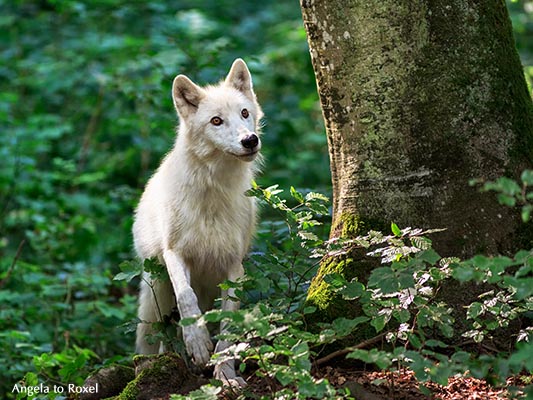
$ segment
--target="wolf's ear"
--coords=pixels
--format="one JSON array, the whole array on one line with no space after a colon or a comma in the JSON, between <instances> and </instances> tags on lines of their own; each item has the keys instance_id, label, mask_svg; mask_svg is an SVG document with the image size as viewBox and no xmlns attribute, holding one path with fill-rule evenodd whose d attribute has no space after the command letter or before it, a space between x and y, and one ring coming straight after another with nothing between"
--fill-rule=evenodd
<instances>
[{"instance_id":1,"label":"wolf's ear","mask_svg":"<svg viewBox=\"0 0 533 400\"><path fill-rule=\"evenodd\" d=\"M225 84L234 88L240 91L248 97L253 101L255 100L255 96L253 90L252 80L251 75L246 64L242 59L238 58L233 63L228 75L225 80Z\"/></svg>"},{"instance_id":2,"label":"wolf's ear","mask_svg":"<svg viewBox=\"0 0 533 400\"><path fill-rule=\"evenodd\" d=\"M199 103L205 95L203 89L196 85L188 78L184 75L177 75L173 82L172 96L175 107L179 114L183 117L193 114L197 111Z\"/></svg>"}]
</instances>

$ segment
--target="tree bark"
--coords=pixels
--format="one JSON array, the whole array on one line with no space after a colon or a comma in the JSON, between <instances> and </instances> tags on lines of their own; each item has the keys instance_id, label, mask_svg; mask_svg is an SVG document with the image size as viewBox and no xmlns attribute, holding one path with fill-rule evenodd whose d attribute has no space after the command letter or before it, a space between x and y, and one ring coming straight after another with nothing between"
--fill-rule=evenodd
<instances>
[{"instance_id":1,"label":"tree bark","mask_svg":"<svg viewBox=\"0 0 533 400\"><path fill-rule=\"evenodd\" d=\"M469 186L470 179L492 180L502 175L517 176L522 169L531 166L533 158L533 120L532 105L513 38L511 23L503 0L442 0L413 1L409 0L301 0L301 7L328 137L333 187L333 216L331 237L358 235L370 229L384 229L394 222L401 227L446 228L445 232L432 237L436 249L441 255L467 257L480 252L491 254L512 252L521 246L531 246L531 235L524 234L518 213L511 209L499 206L493 195L480 193L478 188ZM327 299L321 277L332 269L331 260L325 263L311 286L309 299Z\"/></svg>"}]
</instances>

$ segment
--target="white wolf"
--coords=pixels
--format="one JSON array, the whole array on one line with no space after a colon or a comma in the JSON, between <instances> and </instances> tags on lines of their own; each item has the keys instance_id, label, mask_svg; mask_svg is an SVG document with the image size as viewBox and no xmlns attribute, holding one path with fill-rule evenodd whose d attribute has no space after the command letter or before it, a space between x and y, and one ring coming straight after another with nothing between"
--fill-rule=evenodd
<instances>
[{"instance_id":1,"label":"white wolf","mask_svg":"<svg viewBox=\"0 0 533 400\"><path fill-rule=\"evenodd\" d=\"M158 321L161 315L170 314L173 307L177 306L181 318L196 317L212 307L214 299L222 295L222 309L235 311L240 305L231 299L234 295L232 288L221 293L217 285L227 279L234 281L243 275L242 260L248 249L255 225L255 205L253 200L245 195L253 178L261 145L259 134L259 122L263 115L253 90L251 76L244 60L236 59L226 79L218 85L201 88L182 74L174 79L172 91L173 101L180 118L179 131L174 147L166 156L155 174L149 180L136 211L133 231L135 250L141 259L156 257L167 267L170 282L153 281L154 293L146 282L141 283L138 315L141 321L137 329L136 350L144 355L164 350L161 343L149 344L144 337L152 331L150 322ZM209 361L213 345L206 325L197 323L182 328L182 333L187 351L196 365L203 366ZM215 377L226 382L243 385L244 381L236 375L232 360L215 367ZM219 341L214 352L219 352L230 346L227 342Z\"/></svg>"}]
</instances>

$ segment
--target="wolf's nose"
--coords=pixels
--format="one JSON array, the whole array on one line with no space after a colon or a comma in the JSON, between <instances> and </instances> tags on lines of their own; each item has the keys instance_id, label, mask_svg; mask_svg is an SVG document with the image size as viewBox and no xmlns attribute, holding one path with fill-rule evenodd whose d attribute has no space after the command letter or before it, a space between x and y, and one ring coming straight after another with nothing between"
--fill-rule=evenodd
<instances>
[{"instance_id":1,"label":"wolf's nose","mask_svg":"<svg viewBox=\"0 0 533 400\"><path fill-rule=\"evenodd\" d=\"M241 140L241 142L242 146L248 149L251 149L257 146L259 141L258 136L254 133L252 133Z\"/></svg>"}]
</instances>

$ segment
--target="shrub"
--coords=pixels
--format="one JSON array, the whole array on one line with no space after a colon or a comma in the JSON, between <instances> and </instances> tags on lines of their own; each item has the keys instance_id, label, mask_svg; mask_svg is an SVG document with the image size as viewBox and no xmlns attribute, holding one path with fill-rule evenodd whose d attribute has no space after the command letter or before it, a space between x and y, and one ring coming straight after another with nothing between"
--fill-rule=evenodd
<instances>
[{"instance_id":1,"label":"shrub","mask_svg":"<svg viewBox=\"0 0 533 400\"><path fill-rule=\"evenodd\" d=\"M533 371L533 330L527 326L515 336L516 345L510 352L479 354L457 347L447 339L456 334L449 306L438 299L437 294L444 281L491 283L496 289L479 296L479 301L468 305L466 313L470 329L459 333L465 338L479 344L489 338L497 329L506 328L511 321L530 315L533 310L533 259L531 251L520 251L512 258L503 256L489 257L478 255L465 261L454 258L441 258L432 248L429 236L439 230L425 231L391 225L391 235L373 231L356 239L325 241L314 233L326 209L326 197L313 193L303 194L292 188L290 192L294 206L290 207L276 186L264 189L254 186L250 193L283 215L283 230L278 223L270 223L271 232L281 232L281 237L273 235L276 246L268 246L268 252L255 252L248 263L247 275L242 281L224 283L234 286L244 305L241 310L234 312L212 310L201 317L207 322L227 321L230 333L223 337L236 343L222 354L213 355L213 364L232 356L242 360L241 370L253 365L254 373L267 381L272 392L267 398L336 398L349 395L345 389L336 389L326 380L313 376L313 365L321 364L334 357L346 356L388 370L404 367L412 370L424 390L423 383L430 381L445 385L450 377L459 373L485 379L494 384L503 384L508 376ZM359 301L364 314L352 319L341 317L329 323L321 323L319 332L309 331L305 316L315 310L305 303L306 290L317 266L311 256L349 253L355 248L365 249L369 255L381 258L381 266L372 271L366 285L356 280L348 281L341 275L328 275L325 279L332 289L350 301ZM346 338L363 324L371 324L377 337L324 356L321 352L325 345ZM206 386L186 398L201 398L221 390L213 386ZM520 191L513 190L514 195L520 195L526 208L530 199ZM484 188L502 190L502 186L487 184ZM373 347L380 339L386 344L381 348ZM531 392L531 385L524 390Z\"/></svg>"}]
</instances>

